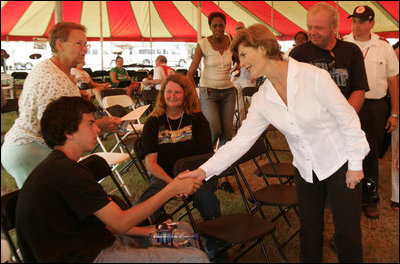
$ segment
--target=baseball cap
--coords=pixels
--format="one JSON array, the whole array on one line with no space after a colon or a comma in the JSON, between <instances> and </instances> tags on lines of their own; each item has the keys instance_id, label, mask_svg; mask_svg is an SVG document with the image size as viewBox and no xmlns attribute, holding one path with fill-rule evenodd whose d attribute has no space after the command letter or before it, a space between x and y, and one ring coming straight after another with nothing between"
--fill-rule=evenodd
<instances>
[{"instance_id":1,"label":"baseball cap","mask_svg":"<svg viewBox=\"0 0 400 264\"><path fill-rule=\"evenodd\" d=\"M355 17L359 18L361 20L367 21L366 20L370 21L374 21L374 17L375 15L373 9L366 5L364 6L357 6L354 10L352 15L348 16L348 18Z\"/></svg>"}]
</instances>

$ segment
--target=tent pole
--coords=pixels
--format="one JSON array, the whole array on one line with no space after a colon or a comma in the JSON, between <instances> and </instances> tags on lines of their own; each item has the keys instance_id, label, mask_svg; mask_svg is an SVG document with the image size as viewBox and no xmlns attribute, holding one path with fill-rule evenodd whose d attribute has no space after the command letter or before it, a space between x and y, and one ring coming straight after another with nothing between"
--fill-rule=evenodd
<instances>
[{"instance_id":1,"label":"tent pole","mask_svg":"<svg viewBox=\"0 0 400 264\"><path fill-rule=\"evenodd\" d=\"M336 36L338 38L340 38L339 31L339 25L340 21L339 19L337 27ZM336 1L336 8L339 15L339 1Z\"/></svg>"},{"instance_id":2,"label":"tent pole","mask_svg":"<svg viewBox=\"0 0 400 264\"><path fill-rule=\"evenodd\" d=\"M153 54L152 50L153 52L152 45L152 30L151 17L150 2L149 0L148 3L148 7L149 21L150 37L150 51L151 49L150 55L151 59L150 63L152 64L153 60Z\"/></svg>"},{"instance_id":3,"label":"tent pole","mask_svg":"<svg viewBox=\"0 0 400 264\"><path fill-rule=\"evenodd\" d=\"M271 26L273 31L274 27L274 22L273 15L274 5L274 1L271 1Z\"/></svg>"},{"instance_id":4,"label":"tent pole","mask_svg":"<svg viewBox=\"0 0 400 264\"><path fill-rule=\"evenodd\" d=\"M63 21L63 6L62 1L55 1L55 24L56 24Z\"/></svg>"},{"instance_id":5,"label":"tent pole","mask_svg":"<svg viewBox=\"0 0 400 264\"><path fill-rule=\"evenodd\" d=\"M202 34L201 29L202 31L201 24L201 1L197 1L197 39L198 43L200 41L202 37Z\"/></svg>"},{"instance_id":6,"label":"tent pole","mask_svg":"<svg viewBox=\"0 0 400 264\"><path fill-rule=\"evenodd\" d=\"M100 43L101 59L101 70L104 70L104 66L103 49L103 28L102 7L102 1L99 1L100 15Z\"/></svg>"}]
</instances>

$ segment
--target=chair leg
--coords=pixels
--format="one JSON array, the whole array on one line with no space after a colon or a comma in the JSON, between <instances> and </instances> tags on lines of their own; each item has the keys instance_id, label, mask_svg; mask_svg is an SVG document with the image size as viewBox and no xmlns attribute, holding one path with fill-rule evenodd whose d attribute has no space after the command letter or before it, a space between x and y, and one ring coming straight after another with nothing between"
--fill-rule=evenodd
<instances>
[{"instance_id":1,"label":"chair leg","mask_svg":"<svg viewBox=\"0 0 400 264\"><path fill-rule=\"evenodd\" d=\"M131 198L132 196L131 192L130 192L122 178L121 174L116 169L117 166L113 166L115 167L111 170L114 171L115 171L115 173L117 176L120 182L120 185L122 185L126 191L127 195L128 194Z\"/></svg>"},{"instance_id":2,"label":"chair leg","mask_svg":"<svg viewBox=\"0 0 400 264\"><path fill-rule=\"evenodd\" d=\"M126 194L123 190L113 174L110 175L110 176L115 185L128 205L130 206L128 207L132 207L132 205L129 199Z\"/></svg>"},{"instance_id":3,"label":"chair leg","mask_svg":"<svg viewBox=\"0 0 400 264\"><path fill-rule=\"evenodd\" d=\"M276 237L274 233L274 231L271 235L274 241L274 242L278 249L285 262L288 262L286 256L283 251L283 250Z\"/></svg>"}]
</instances>

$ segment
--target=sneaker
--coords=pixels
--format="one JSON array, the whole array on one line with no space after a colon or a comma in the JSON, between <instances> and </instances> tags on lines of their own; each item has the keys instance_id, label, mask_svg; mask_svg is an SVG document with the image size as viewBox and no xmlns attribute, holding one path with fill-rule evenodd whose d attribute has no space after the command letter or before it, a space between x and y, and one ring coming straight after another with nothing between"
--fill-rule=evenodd
<instances>
[{"instance_id":1,"label":"sneaker","mask_svg":"<svg viewBox=\"0 0 400 264\"><path fill-rule=\"evenodd\" d=\"M219 188L220 189L227 192L232 193L234 193L234 190L231 184L229 183L231 182L226 181L222 183L221 184Z\"/></svg>"},{"instance_id":2,"label":"sneaker","mask_svg":"<svg viewBox=\"0 0 400 264\"><path fill-rule=\"evenodd\" d=\"M391 201L390 205L392 209L398 211L399 209L399 204L400 203Z\"/></svg>"}]
</instances>

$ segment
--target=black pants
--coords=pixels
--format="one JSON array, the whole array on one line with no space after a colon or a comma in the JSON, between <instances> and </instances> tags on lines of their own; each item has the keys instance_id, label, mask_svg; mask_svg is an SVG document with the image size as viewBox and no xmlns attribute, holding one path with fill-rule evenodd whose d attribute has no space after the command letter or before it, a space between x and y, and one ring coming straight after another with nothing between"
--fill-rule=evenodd
<instances>
[{"instance_id":1,"label":"black pants","mask_svg":"<svg viewBox=\"0 0 400 264\"><path fill-rule=\"evenodd\" d=\"M385 97L378 100L370 100L366 99L359 113L362 130L365 132L367 140L370 146L370 151L363 161L364 181L371 178L374 182L376 187L376 192L378 192L379 159L379 154L383 146L386 131L385 128L390 111L388 102ZM371 198L372 194L365 188L366 184L363 184L363 204L371 206L376 206L376 205Z\"/></svg>"},{"instance_id":2,"label":"black pants","mask_svg":"<svg viewBox=\"0 0 400 264\"><path fill-rule=\"evenodd\" d=\"M323 181L319 181L313 172L313 183L308 183L301 177L297 169L295 178L296 188L298 196L299 217L301 225L300 232L300 241L302 258L303 262L322 262L324 218L325 201L328 194L331 201L331 205L335 229L335 235L338 252L339 262L362 262L362 255L361 232L360 222L361 212L361 199L362 189L360 183L353 189L347 188L346 181L347 163L329 177Z\"/></svg>"}]
</instances>

